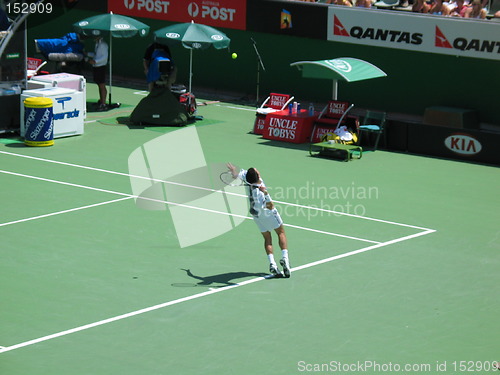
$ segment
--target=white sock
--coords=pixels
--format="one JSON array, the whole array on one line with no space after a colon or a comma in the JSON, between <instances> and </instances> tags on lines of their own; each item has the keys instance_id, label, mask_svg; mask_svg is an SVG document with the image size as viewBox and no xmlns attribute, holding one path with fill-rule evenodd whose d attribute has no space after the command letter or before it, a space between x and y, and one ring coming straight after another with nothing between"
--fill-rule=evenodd
<instances>
[{"instance_id":1,"label":"white sock","mask_svg":"<svg viewBox=\"0 0 500 375\"><path fill-rule=\"evenodd\" d=\"M275 261L274 256L273 254L269 254L267 255L269 260L270 264L276 266L276 262Z\"/></svg>"},{"instance_id":2,"label":"white sock","mask_svg":"<svg viewBox=\"0 0 500 375\"><path fill-rule=\"evenodd\" d=\"M282 252L282 258L288 259L288 251L287 249L283 249Z\"/></svg>"}]
</instances>

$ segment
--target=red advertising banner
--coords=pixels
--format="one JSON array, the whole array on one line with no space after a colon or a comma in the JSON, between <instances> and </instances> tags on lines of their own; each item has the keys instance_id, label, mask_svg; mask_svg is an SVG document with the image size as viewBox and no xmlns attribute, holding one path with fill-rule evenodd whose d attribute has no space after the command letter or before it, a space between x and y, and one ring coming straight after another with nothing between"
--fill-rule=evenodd
<instances>
[{"instance_id":1,"label":"red advertising banner","mask_svg":"<svg viewBox=\"0 0 500 375\"><path fill-rule=\"evenodd\" d=\"M247 0L183 0L108 0L108 11L118 14L134 17L138 17L156 19L181 23L194 21L194 22L216 27L246 30L246 4Z\"/></svg>"},{"instance_id":2,"label":"red advertising banner","mask_svg":"<svg viewBox=\"0 0 500 375\"><path fill-rule=\"evenodd\" d=\"M271 113L266 116L264 128L262 133L264 139L276 140L294 143L305 143L310 141L310 137L314 122L317 118L317 116L310 116L307 110L302 110L299 112L290 114L288 110L284 110Z\"/></svg>"}]
</instances>

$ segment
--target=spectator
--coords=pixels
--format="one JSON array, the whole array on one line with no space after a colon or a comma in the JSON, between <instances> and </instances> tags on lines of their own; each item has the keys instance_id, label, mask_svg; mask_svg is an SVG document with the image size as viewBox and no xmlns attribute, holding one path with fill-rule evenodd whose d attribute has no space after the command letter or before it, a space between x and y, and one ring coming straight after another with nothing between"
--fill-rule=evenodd
<instances>
[{"instance_id":1,"label":"spectator","mask_svg":"<svg viewBox=\"0 0 500 375\"><path fill-rule=\"evenodd\" d=\"M95 36L95 53L88 53L89 60L87 61L93 66L93 76L94 82L98 85L99 93L98 110L103 111L107 110L109 108L106 104L107 89L106 88L106 66L108 62L109 49L108 45L101 36Z\"/></svg>"},{"instance_id":2,"label":"spectator","mask_svg":"<svg viewBox=\"0 0 500 375\"><path fill-rule=\"evenodd\" d=\"M485 19L487 15L487 11L483 7L481 0L473 0L470 7L467 8L464 13L464 18L468 18Z\"/></svg>"},{"instance_id":3,"label":"spectator","mask_svg":"<svg viewBox=\"0 0 500 375\"><path fill-rule=\"evenodd\" d=\"M453 4L451 9L450 11L450 15L456 17L464 17L466 9L467 9L467 5L465 2L465 0L456 0Z\"/></svg>"},{"instance_id":4,"label":"spectator","mask_svg":"<svg viewBox=\"0 0 500 375\"><path fill-rule=\"evenodd\" d=\"M371 0L356 0L356 2L355 6L358 7L371 8L372 4Z\"/></svg>"},{"instance_id":5,"label":"spectator","mask_svg":"<svg viewBox=\"0 0 500 375\"><path fill-rule=\"evenodd\" d=\"M428 13L430 9L430 5L424 0L416 0L412 7L412 12L421 13Z\"/></svg>"},{"instance_id":6,"label":"spectator","mask_svg":"<svg viewBox=\"0 0 500 375\"><path fill-rule=\"evenodd\" d=\"M429 11L430 14L447 16L450 15L450 9L444 4L442 0L434 0L434 2Z\"/></svg>"},{"instance_id":7,"label":"spectator","mask_svg":"<svg viewBox=\"0 0 500 375\"><path fill-rule=\"evenodd\" d=\"M328 4L332 4L346 6L351 7L354 5L348 0L327 0L326 3Z\"/></svg>"}]
</instances>

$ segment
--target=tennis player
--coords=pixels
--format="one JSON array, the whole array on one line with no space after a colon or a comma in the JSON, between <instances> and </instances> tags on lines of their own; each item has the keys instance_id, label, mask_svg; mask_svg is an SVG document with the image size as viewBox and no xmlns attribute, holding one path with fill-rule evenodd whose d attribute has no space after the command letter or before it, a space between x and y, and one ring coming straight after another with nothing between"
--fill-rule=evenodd
<instances>
[{"instance_id":1,"label":"tennis player","mask_svg":"<svg viewBox=\"0 0 500 375\"><path fill-rule=\"evenodd\" d=\"M282 218L274 205L258 170L254 168L250 168L247 170L242 169L238 171L236 167L229 162L227 166L234 178L239 178L246 183L247 190L250 206L249 211L253 218L264 238L264 246L270 265L270 272L277 277L284 277L289 278L291 273L289 262L287 246L287 239L284 228ZM271 231L275 231L278 236L279 244L282 252L282 256L280 263L283 269L283 273L279 270L274 257Z\"/></svg>"}]
</instances>

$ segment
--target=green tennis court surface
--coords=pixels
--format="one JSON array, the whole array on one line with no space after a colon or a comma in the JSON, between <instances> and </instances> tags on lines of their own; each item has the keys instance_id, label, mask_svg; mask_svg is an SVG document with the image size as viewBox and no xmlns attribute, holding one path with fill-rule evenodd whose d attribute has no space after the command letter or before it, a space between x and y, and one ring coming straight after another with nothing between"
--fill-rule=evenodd
<instances>
[{"instance_id":1,"label":"green tennis court surface","mask_svg":"<svg viewBox=\"0 0 500 375\"><path fill-rule=\"evenodd\" d=\"M170 211L140 210L134 203L127 163L130 154L143 144L179 128L134 126L127 123L127 116L143 96L136 90L113 88L114 99L126 105L109 112L88 114L84 136L57 139L51 148L27 148L16 138L0 141L1 240L0 253L1 311L0 332L0 372L7 375L168 374L425 373L493 373L492 363L500 360L498 319L500 275L499 168L381 151L365 153L362 159L347 163L308 156L308 146L268 141L250 133L254 118L253 108L221 102L200 106L197 113L205 118L195 125L207 163L231 162L246 168L254 166L260 170L287 226L292 274L291 279L267 279L268 265L260 234L250 218L226 233L190 247L180 248ZM96 96L93 85L88 86L89 102ZM276 242L276 258L281 256Z\"/></svg>"}]
</instances>

